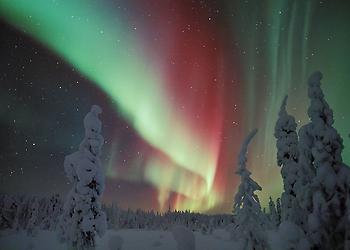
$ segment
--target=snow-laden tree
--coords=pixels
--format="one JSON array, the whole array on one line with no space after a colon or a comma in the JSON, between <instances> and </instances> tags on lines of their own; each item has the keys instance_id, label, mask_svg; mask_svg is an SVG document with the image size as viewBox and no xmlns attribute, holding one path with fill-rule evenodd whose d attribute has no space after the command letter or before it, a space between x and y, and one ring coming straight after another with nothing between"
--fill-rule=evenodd
<instances>
[{"instance_id":1,"label":"snow-laden tree","mask_svg":"<svg viewBox=\"0 0 350 250\"><path fill-rule=\"evenodd\" d=\"M14 226L13 225L15 219L16 213L18 206L18 200L14 199L16 198L10 195L4 195L3 198L3 202L0 215L0 223L1 229L10 229Z\"/></svg>"},{"instance_id":2,"label":"snow-laden tree","mask_svg":"<svg viewBox=\"0 0 350 250\"><path fill-rule=\"evenodd\" d=\"M39 210L40 206L39 199L38 197L33 197L30 202L29 211L28 210L29 220L27 226L26 225L27 233L30 235L35 235L37 232L39 212L40 212Z\"/></svg>"},{"instance_id":3,"label":"snow-laden tree","mask_svg":"<svg viewBox=\"0 0 350 250\"><path fill-rule=\"evenodd\" d=\"M302 196L306 190L300 189L304 186L300 181L305 179L298 163L298 136L296 131L297 125L293 116L289 115L286 109L288 96L285 96L280 109L277 122L276 122L274 135L277 140L276 142L277 150L277 163L281 168L281 174L283 179L284 191L281 197L281 220L283 221L287 220L298 225L302 225L305 221L297 197Z\"/></svg>"},{"instance_id":4,"label":"snow-laden tree","mask_svg":"<svg viewBox=\"0 0 350 250\"><path fill-rule=\"evenodd\" d=\"M12 229L16 231L19 231L20 229L24 229L26 225L25 224L28 211L28 205L29 201L28 197L24 196L19 196L21 197L17 197L17 205L16 214L12 225Z\"/></svg>"},{"instance_id":5,"label":"snow-laden tree","mask_svg":"<svg viewBox=\"0 0 350 250\"><path fill-rule=\"evenodd\" d=\"M270 195L269 202L269 211L268 218L270 223L269 224L270 228L272 229L276 229L278 227L279 223L279 218L275 203L272 199L272 198Z\"/></svg>"},{"instance_id":6,"label":"snow-laden tree","mask_svg":"<svg viewBox=\"0 0 350 250\"><path fill-rule=\"evenodd\" d=\"M249 250L256 250L265 249L266 244L264 231L265 223L265 215L262 213L259 199L255 192L263 190L262 189L257 182L256 182L250 177L251 173L246 167L247 157L247 149L250 142L257 132L257 130L253 130L247 137L243 143L238 158L238 169L235 173L240 176L240 184L234 200L234 207L233 212L235 216L235 226L232 237L239 242L242 249Z\"/></svg>"},{"instance_id":7,"label":"snow-laden tree","mask_svg":"<svg viewBox=\"0 0 350 250\"><path fill-rule=\"evenodd\" d=\"M346 213L347 221L345 229L346 233L345 238L344 249L350 249L350 195L348 192L348 195L346 203ZM349 136L350 138L350 135Z\"/></svg>"},{"instance_id":8,"label":"snow-laden tree","mask_svg":"<svg viewBox=\"0 0 350 250\"><path fill-rule=\"evenodd\" d=\"M68 178L73 185L72 189L68 195L64 205L64 212L60 226L60 233L61 239L68 242L74 248L79 250L94 249L95 245L95 235L103 236L107 226L105 213L101 209L100 198L104 189L104 178L101 163L99 158L104 140L100 133L101 131L101 122L98 116L102 111L99 106L93 105L90 112L84 117L85 137L80 145L79 151L65 157L64 168Z\"/></svg>"},{"instance_id":9,"label":"snow-laden tree","mask_svg":"<svg viewBox=\"0 0 350 250\"><path fill-rule=\"evenodd\" d=\"M281 202L281 198L277 198L276 203L276 209L278 216L279 223L281 222L282 214Z\"/></svg>"},{"instance_id":10,"label":"snow-laden tree","mask_svg":"<svg viewBox=\"0 0 350 250\"><path fill-rule=\"evenodd\" d=\"M306 239L304 231L300 227L293 223L287 220L288 221L282 221L277 230L277 231L267 231L268 237L268 241L269 245L268 249L275 250L311 250L310 245L307 239Z\"/></svg>"},{"instance_id":11,"label":"snow-laden tree","mask_svg":"<svg viewBox=\"0 0 350 250\"><path fill-rule=\"evenodd\" d=\"M308 95L311 102L308 112L310 122L301 128L299 132L299 162L305 174L310 174L302 181L307 181L311 183L303 186L306 189L302 190L307 195L301 196L302 206L307 209L308 216L307 220L308 222L307 229L313 249L343 249L345 240L347 219L346 218L346 204L349 188L349 169L342 161L341 153L343 149L343 145L341 137L333 126L333 113L325 99L321 87L322 74L319 72L314 72L310 77L308 81Z\"/></svg>"},{"instance_id":12,"label":"snow-laden tree","mask_svg":"<svg viewBox=\"0 0 350 250\"><path fill-rule=\"evenodd\" d=\"M58 223L59 216L61 215L62 211L61 212L62 206L62 202L59 194L55 194L50 197L51 198L45 199L45 204L44 204L42 213L44 214L44 217L40 225L41 229L48 230L54 230L56 227Z\"/></svg>"},{"instance_id":13,"label":"snow-laden tree","mask_svg":"<svg viewBox=\"0 0 350 250\"><path fill-rule=\"evenodd\" d=\"M109 228L116 228L116 227L118 223L118 205L113 202L111 206L112 207L106 208L107 214L108 224Z\"/></svg>"},{"instance_id":14,"label":"snow-laden tree","mask_svg":"<svg viewBox=\"0 0 350 250\"><path fill-rule=\"evenodd\" d=\"M293 162L297 162L298 156L298 136L296 132L297 125L293 116L289 115L286 109L287 104L288 96L285 96L280 109L278 119L275 126L275 131L274 135L277 140L276 145L278 150L277 153L277 162L279 166L283 167L291 161Z\"/></svg>"}]
</instances>

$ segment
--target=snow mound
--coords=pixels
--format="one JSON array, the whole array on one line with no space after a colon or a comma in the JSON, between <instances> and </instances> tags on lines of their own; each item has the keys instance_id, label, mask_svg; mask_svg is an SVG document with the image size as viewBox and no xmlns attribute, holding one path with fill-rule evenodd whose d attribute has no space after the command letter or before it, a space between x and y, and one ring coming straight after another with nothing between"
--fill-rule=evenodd
<instances>
[{"instance_id":1,"label":"snow mound","mask_svg":"<svg viewBox=\"0 0 350 250\"><path fill-rule=\"evenodd\" d=\"M172 228L172 233L174 238L177 243L177 249L180 250L195 250L195 237L192 231L183 226L176 226Z\"/></svg>"},{"instance_id":2,"label":"snow mound","mask_svg":"<svg viewBox=\"0 0 350 250\"><path fill-rule=\"evenodd\" d=\"M310 248L310 246L305 236L303 231L296 225L294 223L287 221L283 221L280 225L277 231L278 232L273 231L269 231L268 234L268 239L269 245L271 250L285 250L294 249L293 247L296 246L298 247L295 249L305 250L311 249Z\"/></svg>"},{"instance_id":3,"label":"snow mound","mask_svg":"<svg viewBox=\"0 0 350 250\"><path fill-rule=\"evenodd\" d=\"M108 242L109 250L122 250L123 242L123 238L121 236L117 235L111 235L108 240Z\"/></svg>"},{"instance_id":4,"label":"snow mound","mask_svg":"<svg viewBox=\"0 0 350 250\"><path fill-rule=\"evenodd\" d=\"M162 245L162 243L160 241L156 240L153 244L154 247L158 247Z\"/></svg>"}]
</instances>

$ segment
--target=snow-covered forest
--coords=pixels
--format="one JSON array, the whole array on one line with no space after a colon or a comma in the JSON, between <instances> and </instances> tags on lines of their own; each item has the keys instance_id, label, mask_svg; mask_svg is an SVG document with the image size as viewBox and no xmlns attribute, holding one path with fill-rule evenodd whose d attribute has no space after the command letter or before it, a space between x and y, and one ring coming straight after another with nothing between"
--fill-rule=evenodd
<instances>
[{"instance_id":1,"label":"snow-covered forest","mask_svg":"<svg viewBox=\"0 0 350 250\"><path fill-rule=\"evenodd\" d=\"M287 112L288 100L287 95L283 100L275 127L275 134L277 151L276 162L280 168L283 181L283 192L277 200L270 199L268 208L262 208L259 199L259 192L264 188L251 178L248 156L249 143L254 143L254 137L259 130L252 130L241 144L241 150L237 158L237 169L232 169L240 178L240 183L232 201L232 213L224 215L208 215L187 211L173 211L169 208L168 212L160 213L155 211L129 210L122 209L115 204L105 205L100 202L104 187L104 178L99 157L102 148L101 123L98 116L102 111L98 106L94 106L84 119L85 137L77 152L66 157L64 165L67 176L73 185L72 190L65 198L55 194L50 197L40 197L21 195L0 194L0 249L45 249L46 243L40 244L40 240L44 238L51 239L51 249L146 249L240 249L253 250L274 249L278 250L305 249L350 249L350 189L350 168L343 162L341 154L343 149L342 138L334 127L333 112L326 99L321 88L322 73L314 72L308 80L308 95L310 102L307 112L310 119L308 123L298 128L294 117Z\"/></svg>"},{"instance_id":2,"label":"snow-covered forest","mask_svg":"<svg viewBox=\"0 0 350 250\"><path fill-rule=\"evenodd\" d=\"M187 211L172 211L169 209L166 213L161 213L154 211L144 211L140 209L135 211L130 209L123 209L114 204L109 205L103 205L102 209L107 215L106 221L108 228L112 230L125 229L167 230L176 225L182 225L194 231L202 232L204 234L210 234L214 229L221 228L225 228L233 223L233 216L228 214L216 215L209 215ZM1 211L0 224L0 230L10 230L14 232L22 230L26 231L30 235L34 235L39 230L47 230L54 231L58 228L59 222L58 218L63 215L63 199L57 193L51 197L24 196L18 195L2 195L0 197L0 207Z\"/></svg>"}]
</instances>

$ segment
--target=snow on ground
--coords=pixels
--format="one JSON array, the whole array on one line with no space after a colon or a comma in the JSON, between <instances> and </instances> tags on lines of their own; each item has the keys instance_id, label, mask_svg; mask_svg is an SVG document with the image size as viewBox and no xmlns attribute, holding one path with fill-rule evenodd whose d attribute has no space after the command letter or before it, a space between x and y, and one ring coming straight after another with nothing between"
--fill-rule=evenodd
<instances>
[{"instance_id":1,"label":"snow on ground","mask_svg":"<svg viewBox=\"0 0 350 250\"><path fill-rule=\"evenodd\" d=\"M182 250L184 249L179 249L171 231L157 231L130 229L116 230L108 230L103 238L98 238L96 250ZM66 250L65 245L59 243L55 232L47 231L39 231L35 237L28 236L25 232L19 232L15 233L7 231L0 233L0 250ZM212 235L204 235L199 232L194 232L196 250L233 250L235 243L229 239L229 234L224 230L215 230Z\"/></svg>"}]
</instances>

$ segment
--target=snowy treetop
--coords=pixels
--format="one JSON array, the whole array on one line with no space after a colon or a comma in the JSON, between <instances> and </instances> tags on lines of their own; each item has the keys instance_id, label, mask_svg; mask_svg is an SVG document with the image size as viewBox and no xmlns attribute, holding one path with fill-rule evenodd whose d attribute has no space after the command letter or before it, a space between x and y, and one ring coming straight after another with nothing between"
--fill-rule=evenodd
<instances>
[{"instance_id":1,"label":"snowy treetop","mask_svg":"<svg viewBox=\"0 0 350 250\"><path fill-rule=\"evenodd\" d=\"M333 112L324 98L324 95L322 90L320 86L321 86L322 73L318 71L316 71L309 77L308 84L309 86L308 91L308 95L311 101L311 104L308 110L308 114L311 120L317 123L319 119L323 124L325 124L331 126L334 122L333 116Z\"/></svg>"},{"instance_id":2,"label":"snowy treetop","mask_svg":"<svg viewBox=\"0 0 350 250\"><path fill-rule=\"evenodd\" d=\"M250 133L246 138L241 147L241 150L238 157L238 170L237 172L238 174L243 171L247 171L249 172L246 168L247 156L248 146L253 137L257 134L258 130L256 129L250 132Z\"/></svg>"}]
</instances>

